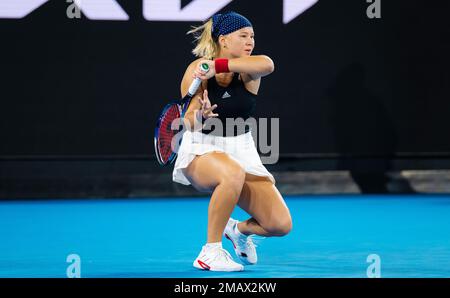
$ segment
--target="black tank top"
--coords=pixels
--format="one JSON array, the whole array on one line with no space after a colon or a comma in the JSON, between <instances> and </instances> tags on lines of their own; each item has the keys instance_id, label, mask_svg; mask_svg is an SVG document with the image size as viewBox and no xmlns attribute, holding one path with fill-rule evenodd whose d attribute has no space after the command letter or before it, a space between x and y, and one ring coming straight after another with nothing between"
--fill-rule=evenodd
<instances>
[{"instance_id":1,"label":"black tank top","mask_svg":"<svg viewBox=\"0 0 450 298\"><path fill-rule=\"evenodd\" d=\"M214 125L202 129L202 133L221 136L236 136L250 131L251 129L249 125L241 126L239 130L235 123L242 122L253 116L255 111L257 94L256 95L247 90L242 80L239 80L239 73L234 73L232 81L227 87L223 87L218 84L215 76L209 79L207 87L208 92L208 96L212 105L217 104L217 108L212 112L219 114L219 117L213 117L221 121L223 129L217 129ZM234 121L226 120L231 117ZM242 119L235 120L240 117ZM250 123L251 121L246 122Z\"/></svg>"}]
</instances>

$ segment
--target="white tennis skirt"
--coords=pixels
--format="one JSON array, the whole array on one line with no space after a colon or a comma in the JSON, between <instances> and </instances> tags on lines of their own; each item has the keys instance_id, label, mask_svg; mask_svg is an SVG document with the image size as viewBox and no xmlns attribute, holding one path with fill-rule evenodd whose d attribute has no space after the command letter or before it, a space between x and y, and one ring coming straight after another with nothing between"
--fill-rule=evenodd
<instances>
[{"instance_id":1,"label":"white tennis skirt","mask_svg":"<svg viewBox=\"0 0 450 298\"><path fill-rule=\"evenodd\" d=\"M233 159L238 162L247 173L259 176L263 176L268 177L275 185L275 180L272 174L266 169L261 160L256 148L251 132L248 132L237 136L225 137L210 135L199 132L192 132L187 130L183 135L182 141L178 150L178 155L174 166L173 175L173 181L186 185L191 184L183 174L182 169L186 168L197 155L202 155L214 151L226 153Z\"/></svg>"}]
</instances>

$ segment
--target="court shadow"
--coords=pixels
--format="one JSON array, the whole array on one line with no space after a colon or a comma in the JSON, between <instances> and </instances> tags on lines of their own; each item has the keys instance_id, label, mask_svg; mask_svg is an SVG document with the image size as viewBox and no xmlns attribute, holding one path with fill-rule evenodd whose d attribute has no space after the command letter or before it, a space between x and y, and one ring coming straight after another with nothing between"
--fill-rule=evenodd
<instances>
[{"instance_id":1,"label":"court shadow","mask_svg":"<svg viewBox=\"0 0 450 298\"><path fill-rule=\"evenodd\" d=\"M378 194L383 193L411 193L415 192L407 180L400 177L391 177L388 173L391 169L391 160L395 155L398 137L393 119L391 114L383 101L372 93L366 86L366 71L362 64L356 62L347 66L338 73L335 80L327 90L327 95L331 107L330 111L334 132L334 140L336 151L341 156L337 165L338 169L347 169L362 193Z\"/></svg>"}]
</instances>

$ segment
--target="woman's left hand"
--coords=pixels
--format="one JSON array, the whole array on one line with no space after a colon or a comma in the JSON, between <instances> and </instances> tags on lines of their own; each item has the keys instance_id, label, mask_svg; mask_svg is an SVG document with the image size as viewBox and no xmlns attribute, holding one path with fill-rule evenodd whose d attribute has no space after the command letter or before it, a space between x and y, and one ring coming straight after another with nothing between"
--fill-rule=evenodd
<instances>
[{"instance_id":1,"label":"woman's left hand","mask_svg":"<svg viewBox=\"0 0 450 298\"><path fill-rule=\"evenodd\" d=\"M216 75L215 66L215 62L212 60L200 60L198 63L193 75L194 78L199 78L202 80L207 80L211 78ZM204 63L208 64L209 68L209 70L210 71L206 72L201 68L202 63L203 65Z\"/></svg>"}]
</instances>

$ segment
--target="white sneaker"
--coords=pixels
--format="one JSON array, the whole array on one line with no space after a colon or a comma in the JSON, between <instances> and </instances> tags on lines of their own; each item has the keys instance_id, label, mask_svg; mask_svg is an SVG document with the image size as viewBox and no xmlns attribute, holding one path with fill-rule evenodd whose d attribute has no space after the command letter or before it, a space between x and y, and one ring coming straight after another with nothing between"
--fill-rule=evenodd
<instances>
[{"instance_id":1,"label":"white sneaker","mask_svg":"<svg viewBox=\"0 0 450 298\"><path fill-rule=\"evenodd\" d=\"M234 271L243 271L244 269L243 265L236 263L228 252L224 249L220 247L211 248L207 249L204 245L199 255L195 260L193 264L194 267L202 270L219 271L225 271L229 272Z\"/></svg>"},{"instance_id":2,"label":"white sneaker","mask_svg":"<svg viewBox=\"0 0 450 298\"><path fill-rule=\"evenodd\" d=\"M240 222L231 218L230 218L225 228L224 232L224 236L232 242L234 249L236 254L243 263L249 265L253 265L257 263L257 259L256 246L252 241L251 237L240 234L235 230L235 226Z\"/></svg>"}]
</instances>

